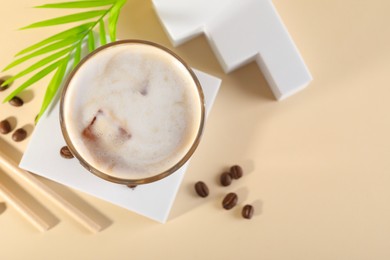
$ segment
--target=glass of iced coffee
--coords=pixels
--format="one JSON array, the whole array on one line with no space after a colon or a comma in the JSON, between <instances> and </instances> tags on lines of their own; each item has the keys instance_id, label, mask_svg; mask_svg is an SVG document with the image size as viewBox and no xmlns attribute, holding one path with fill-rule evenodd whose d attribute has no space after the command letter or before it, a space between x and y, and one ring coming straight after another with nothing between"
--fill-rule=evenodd
<instances>
[{"instance_id":1,"label":"glass of iced coffee","mask_svg":"<svg viewBox=\"0 0 390 260\"><path fill-rule=\"evenodd\" d=\"M149 183L167 177L181 167L192 155L199 143L204 126L205 110L203 93L199 82L193 71L182 59L165 47L147 41L131 40L124 40L108 44L87 55L72 72L65 83L60 102L60 120L63 136L71 152L88 171L108 181L128 185L135 185Z\"/></svg>"}]
</instances>

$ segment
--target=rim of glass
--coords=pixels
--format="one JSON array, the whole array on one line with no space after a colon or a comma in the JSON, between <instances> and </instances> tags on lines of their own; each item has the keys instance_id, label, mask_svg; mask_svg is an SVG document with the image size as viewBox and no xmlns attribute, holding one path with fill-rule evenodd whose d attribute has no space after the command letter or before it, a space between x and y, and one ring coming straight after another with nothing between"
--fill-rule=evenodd
<instances>
[{"instance_id":1,"label":"rim of glass","mask_svg":"<svg viewBox=\"0 0 390 260\"><path fill-rule=\"evenodd\" d=\"M93 174L107 181L127 185L135 185L151 183L162 179L170 175L176 171L188 161L195 151L199 144L203 132L205 120L205 101L203 91L200 83L197 77L189 65L184 60L171 50L159 44L153 42L142 40L120 40L118 41L112 42L98 48L84 57L76 67L69 74L62 89L62 92L60 98L60 124L62 133L66 143L70 151L83 167ZM75 75L82 66L99 52L122 44L140 44L147 45L158 48L172 56L181 63L190 74L197 88L201 111L199 127L198 131L193 143L190 148L182 158L173 166L161 173L157 173L149 177L138 179L126 179L112 176L99 170L85 160L78 152L68 134L66 123L64 116L64 102L67 90L70 83Z\"/></svg>"}]
</instances>

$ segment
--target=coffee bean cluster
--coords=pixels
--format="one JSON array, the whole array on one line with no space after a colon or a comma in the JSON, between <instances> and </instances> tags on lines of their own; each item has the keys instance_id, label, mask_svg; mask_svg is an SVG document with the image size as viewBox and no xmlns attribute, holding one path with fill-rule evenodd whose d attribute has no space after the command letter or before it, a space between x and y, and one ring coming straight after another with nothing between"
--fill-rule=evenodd
<instances>
[{"instance_id":1,"label":"coffee bean cluster","mask_svg":"<svg viewBox=\"0 0 390 260\"><path fill-rule=\"evenodd\" d=\"M14 140L16 142L20 142L24 140L27 136L27 134L26 130L22 128L17 128L12 135L12 140ZM4 135L8 134L9 133L13 130L11 125L9 121L7 119L3 119L5 120L0 121L0 133Z\"/></svg>"},{"instance_id":2,"label":"coffee bean cluster","mask_svg":"<svg viewBox=\"0 0 390 260\"><path fill-rule=\"evenodd\" d=\"M230 185L233 182L231 181L240 179L243 175L243 171L242 167L238 165L231 166L229 171L226 171L221 174L219 179L221 185L225 187ZM231 192L226 194L222 201L222 207L227 210L229 210L233 208L237 205L238 201L238 196L235 192ZM209 188L203 181L199 181L195 183L194 189L197 195L203 198L207 197L209 194ZM253 215L254 211L254 206L247 204L242 208L241 214L243 218L247 219L251 219Z\"/></svg>"},{"instance_id":3,"label":"coffee bean cluster","mask_svg":"<svg viewBox=\"0 0 390 260\"><path fill-rule=\"evenodd\" d=\"M243 172L242 167L238 165L233 165L228 172L223 172L220 177L220 182L222 186L229 186L232 182L232 180L236 180L241 178L243 176Z\"/></svg>"},{"instance_id":4,"label":"coffee bean cluster","mask_svg":"<svg viewBox=\"0 0 390 260\"><path fill-rule=\"evenodd\" d=\"M12 140L16 142L20 142L27 138L27 133L25 129L21 128L17 128L13 133L12 136ZM4 135L8 134L13 131L11 124L10 124L9 120L5 119L0 121L0 133ZM16 96L15 95L8 103L13 106L18 107L19 107L23 106L24 102L20 97ZM5 81L5 79L0 79L0 92L5 90L9 88L9 85L2 86L2 85Z\"/></svg>"}]
</instances>

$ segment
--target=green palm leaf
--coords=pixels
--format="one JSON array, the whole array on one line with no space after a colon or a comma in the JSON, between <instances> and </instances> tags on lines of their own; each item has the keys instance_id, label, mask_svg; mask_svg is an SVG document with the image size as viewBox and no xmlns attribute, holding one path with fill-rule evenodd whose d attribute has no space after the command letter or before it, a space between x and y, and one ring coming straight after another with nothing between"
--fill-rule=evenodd
<instances>
[{"instance_id":1,"label":"green palm leaf","mask_svg":"<svg viewBox=\"0 0 390 260\"><path fill-rule=\"evenodd\" d=\"M28 55L18 59L13 62L6 67L3 71L9 70L9 69L18 65L25 61L29 60L34 57L48 53L52 51L57 50L63 48L72 44L76 41L81 38L81 35L77 35L68 38L61 41L56 42L43 48L36 51Z\"/></svg>"},{"instance_id":2,"label":"green palm leaf","mask_svg":"<svg viewBox=\"0 0 390 260\"><path fill-rule=\"evenodd\" d=\"M81 1L69 2L57 3L41 5L42 6L37 6L34 8L91 8L95 7L106 6L112 4L116 2L116 0L102 0L98 1Z\"/></svg>"},{"instance_id":3,"label":"green palm leaf","mask_svg":"<svg viewBox=\"0 0 390 260\"><path fill-rule=\"evenodd\" d=\"M107 11L105 10L96 10L94 11L90 11L73 14L60 17L52 19L46 20L40 22L34 23L28 26L21 28L22 29L28 29L33 28L50 26L69 23L81 21L104 15Z\"/></svg>"},{"instance_id":4,"label":"green palm leaf","mask_svg":"<svg viewBox=\"0 0 390 260\"><path fill-rule=\"evenodd\" d=\"M103 20L100 20L99 25L99 30L100 42L101 46L105 45L107 42L106 34L105 29L105 25Z\"/></svg>"},{"instance_id":5,"label":"green palm leaf","mask_svg":"<svg viewBox=\"0 0 390 260\"><path fill-rule=\"evenodd\" d=\"M73 35L77 35L87 31L94 23L90 22L92 23L86 23L72 28L59 33L45 39L39 42L24 49L15 55L16 56L22 55L35 50L41 47L58 40L64 39Z\"/></svg>"},{"instance_id":6,"label":"green palm leaf","mask_svg":"<svg viewBox=\"0 0 390 260\"><path fill-rule=\"evenodd\" d=\"M51 62L52 62L69 53L69 51L73 48L71 47L66 49L65 49L55 53L37 62L30 66L26 69L20 72L14 76L6 80L2 85L6 85L11 83L17 79L33 71L46 65Z\"/></svg>"},{"instance_id":7,"label":"green palm leaf","mask_svg":"<svg viewBox=\"0 0 390 260\"><path fill-rule=\"evenodd\" d=\"M88 48L89 52L93 52L91 51L95 50L95 42L94 35L92 31L89 31L88 38Z\"/></svg>"},{"instance_id":8,"label":"green palm leaf","mask_svg":"<svg viewBox=\"0 0 390 260\"><path fill-rule=\"evenodd\" d=\"M50 82L45 93L44 99L39 113L37 119L36 117L36 121L38 121L50 104L52 100L56 94L59 88L64 77L68 61L69 61L69 55L67 58L63 59L58 68L56 72Z\"/></svg>"},{"instance_id":9,"label":"green palm leaf","mask_svg":"<svg viewBox=\"0 0 390 260\"><path fill-rule=\"evenodd\" d=\"M36 62L7 80L4 84L7 84L40 68L45 67L35 74L21 85L5 98L4 102L8 101L25 89L37 82L55 70L56 71L47 87L38 118L44 113L60 87L70 61L71 54L74 53L73 58L73 68L78 65L81 59L82 47L85 39L87 43L89 51L93 51L96 47L95 42L95 37L93 33L94 28L99 24L100 45L105 45L107 42L104 18L109 15L107 26L111 41L116 41L116 28L120 11L127 0L78 0L66 2L49 4L38 6L36 8L93 8L100 7L100 9L77 13L46 20L31 24L20 29L26 29L58 25L82 21L95 18L95 21L84 23L58 33L28 47L19 52L15 56L26 55L15 60L3 70L7 70L35 57L56 51L56 52ZM104 6L109 6L105 10Z\"/></svg>"},{"instance_id":10,"label":"green palm leaf","mask_svg":"<svg viewBox=\"0 0 390 260\"><path fill-rule=\"evenodd\" d=\"M73 69L75 68L80 61L81 59L81 49L83 41L79 41L79 43L77 44L73 60Z\"/></svg>"},{"instance_id":11,"label":"green palm leaf","mask_svg":"<svg viewBox=\"0 0 390 260\"><path fill-rule=\"evenodd\" d=\"M50 65L44 69L40 71L33 76L25 82L10 94L5 98L3 102L7 102L13 98L14 96L18 94L22 91L28 87L41 79L57 68L61 63L61 61L57 61L57 62Z\"/></svg>"},{"instance_id":12,"label":"green palm leaf","mask_svg":"<svg viewBox=\"0 0 390 260\"><path fill-rule=\"evenodd\" d=\"M109 26L108 25L111 42L116 40L116 29L120 11L121 7L122 8L126 1L124 0L118 0L118 2L110 9Z\"/></svg>"}]
</instances>

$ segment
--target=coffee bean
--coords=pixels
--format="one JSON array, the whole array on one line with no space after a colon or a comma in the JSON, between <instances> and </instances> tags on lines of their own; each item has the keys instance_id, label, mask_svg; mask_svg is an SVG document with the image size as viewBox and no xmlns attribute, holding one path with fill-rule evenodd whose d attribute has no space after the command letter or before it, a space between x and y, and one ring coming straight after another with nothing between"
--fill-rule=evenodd
<instances>
[{"instance_id":1,"label":"coffee bean","mask_svg":"<svg viewBox=\"0 0 390 260\"><path fill-rule=\"evenodd\" d=\"M16 96L14 96L9 102L9 104L13 105L11 106L19 107L23 105L24 103L22 99Z\"/></svg>"},{"instance_id":2,"label":"coffee bean","mask_svg":"<svg viewBox=\"0 0 390 260\"><path fill-rule=\"evenodd\" d=\"M252 205L247 204L247 205L244 206L242 210L242 216L247 219L251 219L253 215L254 211L254 209Z\"/></svg>"},{"instance_id":3,"label":"coffee bean","mask_svg":"<svg viewBox=\"0 0 390 260\"><path fill-rule=\"evenodd\" d=\"M127 186L127 187L133 189L134 190L137 186L138 185L130 184L128 185Z\"/></svg>"},{"instance_id":4,"label":"coffee bean","mask_svg":"<svg viewBox=\"0 0 390 260\"><path fill-rule=\"evenodd\" d=\"M195 190L197 194L201 197L207 197L209 194L209 190L207 186L204 182L200 181L198 181L195 185Z\"/></svg>"},{"instance_id":5,"label":"coffee bean","mask_svg":"<svg viewBox=\"0 0 390 260\"><path fill-rule=\"evenodd\" d=\"M9 134L7 133L11 132L11 126L8 120L4 120L0 122L0 133L3 134Z\"/></svg>"},{"instance_id":6,"label":"coffee bean","mask_svg":"<svg viewBox=\"0 0 390 260\"><path fill-rule=\"evenodd\" d=\"M22 128L17 129L12 135L12 139L16 142L19 142L24 140L27 136L27 132Z\"/></svg>"},{"instance_id":7,"label":"coffee bean","mask_svg":"<svg viewBox=\"0 0 390 260\"><path fill-rule=\"evenodd\" d=\"M222 185L223 186L229 186L231 184L232 180L232 179L229 172L225 172L221 174L220 178L220 182Z\"/></svg>"},{"instance_id":8,"label":"coffee bean","mask_svg":"<svg viewBox=\"0 0 390 260\"><path fill-rule=\"evenodd\" d=\"M238 198L237 194L233 193L228 193L223 200L222 205L224 209L229 210L233 208L237 204L238 200Z\"/></svg>"},{"instance_id":9,"label":"coffee bean","mask_svg":"<svg viewBox=\"0 0 390 260\"><path fill-rule=\"evenodd\" d=\"M8 84L4 86L1 86L5 81L6 80L0 79L0 87L0 91L2 91L6 90L9 86Z\"/></svg>"},{"instance_id":10,"label":"coffee bean","mask_svg":"<svg viewBox=\"0 0 390 260\"><path fill-rule=\"evenodd\" d=\"M60 150L60 154L63 158L67 159L71 159L75 157L73 155L67 146L63 146Z\"/></svg>"},{"instance_id":11,"label":"coffee bean","mask_svg":"<svg viewBox=\"0 0 390 260\"><path fill-rule=\"evenodd\" d=\"M230 168L230 174L233 179L238 179L242 177L243 176L243 172L242 168L238 165L235 165Z\"/></svg>"}]
</instances>

